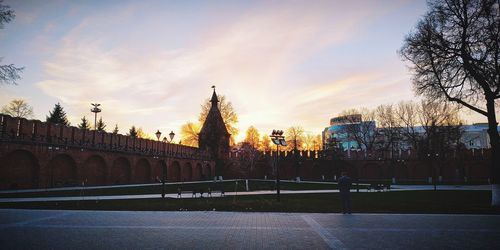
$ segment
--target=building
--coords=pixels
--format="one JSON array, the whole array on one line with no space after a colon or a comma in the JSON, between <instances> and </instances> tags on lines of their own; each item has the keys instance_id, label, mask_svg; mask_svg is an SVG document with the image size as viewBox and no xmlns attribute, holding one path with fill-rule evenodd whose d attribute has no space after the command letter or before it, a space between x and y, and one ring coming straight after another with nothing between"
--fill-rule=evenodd
<instances>
[{"instance_id":1,"label":"building","mask_svg":"<svg viewBox=\"0 0 500 250\"><path fill-rule=\"evenodd\" d=\"M467 149L483 149L491 147L490 142L489 136L487 131L488 129L488 123L476 123L472 125L466 125L462 127L464 127L464 131L460 141L464 144ZM500 131L500 127L498 127L497 130Z\"/></svg>"},{"instance_id":2,"label":"building","mask_svg":"<svg viewBox=\"0 0 500 250\"><path fill-rule=\"evenodd\" d=\"M322 133L322 137L324 148L335 147L340 149L343 151L347 151L349 149L364 149L365 146L359 144L355 137L374 137L375 135L376 124L375 121L363 121L361 114L355 114L349 115L335 117L330 119L330 126L325 128Z\"/></svg>"},{"instance_id":3,"label":"building","mask_svg":"<svg viewBox=\"0 0 500 250\"><path fill-rule=\"evenodd\" d=\"M230 135L226 127L220 111L218 105L219 101L214 87L213 94L211 100L211 107L199 134L199 149L208 151L216 162L215 171L217 176L222 176L224 167L224 159L228 157L230 147L229 146L230 139Z\"/></svg>"},{"instance_id":4,"label":"building","mask_svg":"<svg viewBox=\"0 0 500 250\"><path fill-rule=\"evenodd\" d=\"M353 115L341 116L330 119L330 126L325 128L322 134L324 148L328 148L335 147L345 151L349 149L365 149L365 145L360 145L359 141L371 141L375 146L378 142L386 140L383 129L376 127L376 121L363 121L361 115L357 114ZM471 125L464 125L460 127L460 141L466 149L488 149L491 147L488 132L488 123L476 123ZM400 136L398 141L395 142L397 148L404 149L411 149L411 144L403 140L404 136ZM417 135L422 138L426 135L426 129L422 126L415 126L412 131ZM404 128L394 128L395 133L403 134ZM500 132L500 126L496 129Z\"/></svg>"}]
</instances>

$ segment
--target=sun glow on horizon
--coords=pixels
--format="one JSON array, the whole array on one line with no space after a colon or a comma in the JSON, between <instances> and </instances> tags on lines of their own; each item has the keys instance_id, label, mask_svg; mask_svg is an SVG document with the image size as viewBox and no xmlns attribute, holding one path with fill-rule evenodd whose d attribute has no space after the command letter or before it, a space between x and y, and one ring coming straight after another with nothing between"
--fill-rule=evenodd
<instances>
[{"instance_id":1,"label":"sun glow on horizon","mask_svg":"<svg viewBox=\"0 0 500 250\"><path fill-rule=\"evenodd\" d=\"M251 1L169 2L151 0L142 2L128 1L118 4L108 1L92 1L78 2L53 0L41 2L5 1L16 12L16 19L0 31L1 55L4 61L26 67L17 86L1 86L0 102L2 106L15 98L25 98L35 109L35 118L43 121L56 102L60 102L66 111L72 125L78 124L83 116L92 117L90 102L100 102L103 110L100 114L110 130L117 124L124 135L132 125L140 127L153 138L156 131L180 133L180 127L189 121L197 122L202 102L211 96L210 86L217 85L218 94L225 95L239 116L237 141L243 141L247 127L255 126L261 135L268 135L274 129L285 129L292 126L302 126L309 134L320 134L331 118L345 109L375 106L414 98L408 71L396 52L402 44L403 38L426 10L425 2L397 0L381 4L377 1L299 1L289 2Z\"/></svg>"}]
</instances>

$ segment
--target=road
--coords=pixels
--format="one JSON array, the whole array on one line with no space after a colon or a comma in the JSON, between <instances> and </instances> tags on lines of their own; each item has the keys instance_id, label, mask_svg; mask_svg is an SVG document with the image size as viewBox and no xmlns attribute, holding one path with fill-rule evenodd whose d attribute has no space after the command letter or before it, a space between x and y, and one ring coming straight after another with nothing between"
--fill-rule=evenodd
<instances>
[{"instance_id":1,"label":"road","mask_svg":"<svg viewBox=\"0 0 500 250\"><path fill-rule=\"evenodd\" d=\"M92 211L24 210L6 209L0 211L0 248L5 249L168 249L176 248L203 249L500 249L500 216L478 215L411 215L389 214L354 214L272 213L217 212L144 212L122 211Z\"/></svg>"}]
</instances>

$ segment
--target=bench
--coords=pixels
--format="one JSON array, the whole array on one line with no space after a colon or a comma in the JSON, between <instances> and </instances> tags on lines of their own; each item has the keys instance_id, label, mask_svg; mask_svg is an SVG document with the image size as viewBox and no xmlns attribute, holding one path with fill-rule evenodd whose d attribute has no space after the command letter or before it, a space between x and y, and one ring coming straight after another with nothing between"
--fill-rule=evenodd
<instances>
[{"instance_id":1,"label":"bench","mask_svg":"<svg viewBox=\"0 0 500 250\"><path fill-rule=\"evenodd\" d=\"M194 194L192 195L196 194L192 191L182 191L178 189L177 196L177 198L182 198L182 194Z\"/></svg>"},{"instance_id":2,"label":"bench","mask_svg":"<svg viewBox=\"0 0 500 250\"><path fill-rule=\"evenodd\" d=\"M373 190L378 192L385 191L389 191L390 189L390 184L373 183L372 185L371 183L367 190L370 192Z\"/></svg>"},{"instance_id":3,"label":"bench","mask_svg":"<svg viewBox=\"0 0 500 250\"><path fill-rule=\"evenodd\" d=\"M201 195L198 197L203 197L203 194L207 193L207 197L212 197L212 193L220 193L220 197L224 197L225 195L225 191L223 190L213 190L213 191L209 188L206 193L204 190L183 191L180 189L177 190L177 198L182 198L182 195L191 194L192 196L190 197L195 198L199 196L197 194Z\"/></svg>"}]
</instances>

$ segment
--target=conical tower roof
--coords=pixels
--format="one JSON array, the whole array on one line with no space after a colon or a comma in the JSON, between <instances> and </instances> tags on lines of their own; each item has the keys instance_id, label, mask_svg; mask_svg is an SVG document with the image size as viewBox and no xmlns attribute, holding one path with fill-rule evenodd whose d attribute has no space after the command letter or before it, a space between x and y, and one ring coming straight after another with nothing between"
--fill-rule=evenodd
<instances>
[{"instance_id":1,"label":"conical tower roof","mask_svg":"<svg viewBox=\"0 0 500 250\"><path fill-rule=\"evenodd\" d=\"M214 136L230 136L225 125L222 115L218 106L219 101L216 92L214 88L211 100L211 107L208 113L202 128L200 132L200 136L210 134Z\"/></svg>"},{"instance_id":2,"label":"conical tower roof","mask_svg":"<svg viewBox=\"0 0 500 250\"><path fill-rule=\"evenodd\" d=\"M215 166L215 174L218 176L222 176L223 174L225 164L225 160L228 156L230 135L227 130L221 112L219 108L219 100L215 90L215 86L211 86L214 90L211 99L211 107L208 113L199 135L199 147L200 149L208 151L211 155L216 163Z\"/></svg>"}]
</instances>

